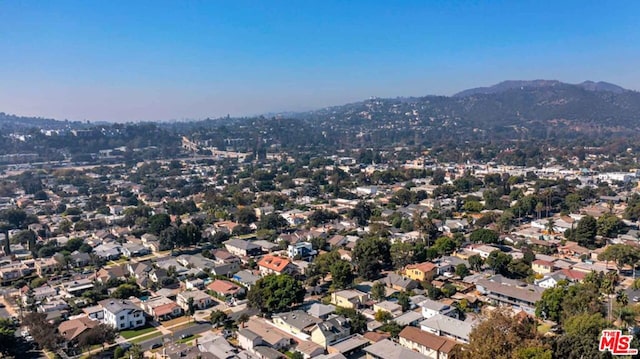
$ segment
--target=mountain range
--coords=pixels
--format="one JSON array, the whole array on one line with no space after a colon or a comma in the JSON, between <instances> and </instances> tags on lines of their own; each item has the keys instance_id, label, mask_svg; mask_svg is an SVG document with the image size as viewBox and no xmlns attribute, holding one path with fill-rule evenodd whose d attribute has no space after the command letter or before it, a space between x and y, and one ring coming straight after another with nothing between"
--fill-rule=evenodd
<instances>
[{"instance_id":1,"label":"mountain range","mask_svg":"<svg viewBox=\"0 0 640 359\"><path fill-rule=\"evenodd\" d=\"M640 128L640 92L625 89L611 83L587 81L577 84L569 84L554 80L534 80L530 81L505 81L490 87L481 87L462 91L452 96L433 96L387 99L376 98L354 103L305 112L280 114L271 118L299 121L299 131L315 131L314 135L335 136L346 143L365 144L355 138L365 138L367 143L416 142L428 144L447 138L457 141L484 140L520 140L532 138L576 138L594 136L636 134ZM56 125L62 127L88 126L84 123L19 117L0 113L0 127L48 127ZM173 125L181 131L198 128L214 128L222 125L235 127L253 119L222 119L216 120L195 121L191 124ZM263 127L269 128L268 120Z\"/></svg>"}]
</instances>

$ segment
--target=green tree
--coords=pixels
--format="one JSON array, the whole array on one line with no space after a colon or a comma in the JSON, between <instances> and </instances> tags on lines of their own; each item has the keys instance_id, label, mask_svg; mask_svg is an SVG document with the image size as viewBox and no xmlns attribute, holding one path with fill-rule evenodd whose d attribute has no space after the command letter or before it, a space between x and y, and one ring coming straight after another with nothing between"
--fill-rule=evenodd
<instances>
[{"instance_id":1,"label":"green tree","mask_svg":"<svg viewBox=\"0 0 640 359\"><path fill-rule=\"evenodd\" d=\"M242 207L237 210L236 215L236 221L241 224L248 225L257 221L257 217L253 208L249 207Z\"/></svg>"},{"instance_id":2,"label":"green tree","mask_svg":"<svg viewBox=\"0 0 640 359\"><path fill-rule=\"evenodd\" d=\"M616 263L617 270L619 275L621 269L626 265L630 265L634 266L640 259L640 251L634 247L629 245L623 244L614 244L606 247L604 251L598 255L598 260L605 261L612 261Z\"/></svg>"},{"instance_id":3,"label":"green tree","mask_svg":"<svg viewBox=\"0 0 640 359\"><path fill-rule=\"evenodd\" d=\"M193 297L189 297L187 303L187 308L188 306L186 313L189 316L194 316L196 307L195 309L194 299Z\"/></svg>"},{"instance_id":4,"label":"green tree","mask_svg":"<svg viewBox=\"0 0 640 359\"><path fill-rule=\"evenodd\" d=\"M228 315L224 312L220 310L215 310L211 312L209 319L211 323L214 327L220 327L224 326L227 321L229 320Z\"/></svg>"},{"instance_id":5,"label":"green tree","mask_svg":"<svg viewBox=\"0 0 640 359\"><path fill-rule=\"evenodd\" d=\"M483 228L473 231L470 236L470 241L476 243L485 243L489 244L494 243L499 243L499 237L498 233L492 230Z\"/></svg>"},{"instance_id":6,"label":"green tree","mask_svg":"<svg viewBox=\"0 0 640 359\"><path fill-rule=\"evenodd\" d=\"M598 287L591 283L578 283L568 287L567 293L563 299L562 306L562 314L564 318L586 313L592 314L595 313L602 313L604 309L602 304L600 291Z\"/></svg>"},{"instance_id":7,"label":"green tree","mask_svg":"<svg viewBox=\"0 0 640 359\"><path fill-rule=\"evenodd\" d=\"M478 201L466 201L463 206L462 209L467 212L478 213L482 211L483 207L483 205Z\"/></svg>"},{"instance_id":8,"label":"green tree","mask_svg":"<svg viewBox=\"0 0 640 359\"><path fill-rule=\"evenodd\" d=\"M379 276L380 272L384 269L388 268L391 264L390 245L387 239L375 237L361 239L357 242L353 251L353 259L359 275L367 280L372 280Z\"/></svg>"},{"instance_id":9,"label":"green tree","mask_svg":"<svg viewBox=\"0 0 640 359\"><path fill-rule=\"evenodd\" d=\"M604 237L615 237L624 227L624 223L616 215L609 213L605 213L597 219L597 234Z\"/></svg>"},{"instance_id":10,"label":"green tree","mask_svg":"<svg viewBox=\"0 0 640 359\"><path fill-rule=\"evenodd\" d=\"M490 253L486 260L486 264L495 272L493 273L499 273L503 275L508 274L508 267L511 262L512 257L505 253L499 250L495 250Z\"/></svg>"},{"instance_id":11,"label":"green tree","mask_svg":"<svg viewBox=\"0 0 640 359\"><path fill-rule=\"evenodd\" d=\"M563 326L564 331L563 335L558 338L554 354L561 358L604 358L609 356L598 351L598 346L592 343L598 343L601 331L608 327L609 323L604 319L600 313L582 313L567 318Z\"/></svg>"},{"instance_id":12,"label":"green tree","mask_svg":"<svg viewBox=\"0 0 640 359\"><path fill-rule=\"evenodd\" d=\"M397 241L390 246L390 254L393 265L395 269L401 269L412 262L412 258L414 253L414 245L409 242Z\"/></svg>"},{"instance_id":13,"label":"green tree","mask_svg":"<svg viewBox=\"0 0 640 359\"><path fill-rule=\"evenodd\" d=\"M104 346L105 343L114 343L116 336L116 332L114 328L106 324L101 323L94 327L88 330L86 333L79 337L78 344L81 347L87 349L94 345L100 345Z\"/></svg>"},{"instance_id":14,"label":"green tree","mask_svg":"<svg viewBox=\"0 0 640 359\"><path fill-rule=\"evenodd\" d=\"M460 352L461 358L478 359L512 359L524 354L527 348L533 348L548 349L537 332L535 322L527 318L521 318L500 310L497 310L490 313L488 318L473 328L469 336L470 342L466 349Z\"/></svg>"},{"instance_id":15,"label":"green tree","mask_svg":"<svg viewBox=\"0 0 640 359\"><path fill-rule=\"evenodd\" d=\"M167 214L162 213L153 215L149 218L149 232L158 235L164 230L169 227L171 223L171 217Z\"/></svg>"},{"instance_id":16,"label":"green tree","mask_svg":"<svg viewBox=\"0 0 640 359\"><path fill-rule=\"evenodd\" d=\"M374 316L375 320L381 323L385 323L393 319L393 315L389 312L388 311L378 310L375 314Z\"/></svg>"},{"instance_id":17,"label":"green tree","mask_svg":"<svg viewBox=\"0 0 640 359\"><path fill-rule=\"evenodd\" d=\"M335 289L344 289L350 287L352 283L354 278L353 269L350 263L341 259L330 265L330 271L332 279L332 287Z\"/></svg>"},{"instance_id":18,"label":"green tree","mask_svg":"<svg viewBox=\"0 0 640 359\"><path fill-rule=\"evenodd\" d=\"M457 247L457 246L456 242L452 239L448 237L444 236L437 238L433 246L434 249L437 250L440 255L449 255L454 252Z\"/></svg>"},{"instance_id":19,"label":"green tree","mask_svg":"<svg viewBox=\"0 0 640 359\"><path fill-rule=\"evenodd\" d=\"M410 298L408 293L404 291L401 291L398 295L397 297L398 301L397 303L402 307L403 312L408 311L410 308Z\"/></svg>"},{"instance_id":20,"label":"green tree","mask_svg":"<svg viewBox=\"0 0 640 359\"><path fill-rule=\"evenodd\" d=\"M595 218L591 216L587 215L580 219L577 224L575 230L570 231L571 239L575 240L582 246L589 248L595 247L595 237L597 233L597 222Z\"/></svg>"},{"instance_id":21,"label":"green tree","mask_svg":"<svg viewBox=\"0 0 640 359\"><path fill-rule=\"evenodd\" d=\"M386 297L386 289L385 285L381 282L375 282L371 288L370 294L372 299L379 301L384 300Z\"/></svg>"},{"instance_id":22,"label":"green tree","mask_svg":"<svg viewBox=\"0 0 640 359\"><path fill-rule=\"evenodd\" d=\"M77 250L84 244L84 239L75 237L68 240L65 246L65 247L67 251L72 252L73 252Z\"/></svg>"},{"instance_id":23,"label":"green tree","mask_svg":"<svg viewBox=\"0 0 640 359\"><path fill-rule=\"evenodd\" d=\"M139 297L141 294L140 288L137 285L129 283L125 283L118 286L115 291L111 295L111 297L121 299L127 299L131 297Z\"/></svg>"},{"instance_id":24,"label":"green tree","mask_svg":"<svg viewBox=\"0 0 640 359\"><path fill-rule=\"evenodd\" d=\"M17 353L17 345L16 328L12 321L8 318L0 318L0 354L6 355L13 356Z\"/></svg>"},{"instance_id":25,"label":"green tree","mask_svg":"<svg viewBox=\"0 0 640 359\"><path fill-rule=\"evenodd\" d=\"M253 308L260 309L263 313L268 314L281 312L289 310L292 305L303 302L305 293L305 289L299 281L287 274L275 275L271 274L259 279L249 291L247 297L249 305Z\"/></svg>"},{"instance_id":26,"label":"green tree","mask_svg":"<svg viewBox=\"0 0 640 359\"><path fill-rule=\"evenodd\" d=\"M556 322L560 322L562 315L562 305L564 297L566 296L568 284L566 281L560 281L555 287L549 288L544 291L540 300L536 304L535 315L546 320L551 320Z\"/></svg>"},{"instance_id":27,"label":"green tree","mask_svg":"<svg viewBox=\"0 0 640 359\"><path fill-rule=\"evenodd\" d=\"M482 268L484 262L483 258L479 255L476 254L469 257L468 260L470 266L473 271L479 272Z\"/></svg>"},{"instance_id":28,"label":"green tree","mask_svg":"<svg viewBox=\"0 0 640 359\"><path fill-rule=\"evenodd\" d=\"M114 350L113 357L114 359L118 359L124 356L125 354L125 350L122 346L118 345L119 346L116 346Z\"/></svg>"},{"instance_id":29,"label":"green tree","mask_svg":"<svg viewBox=\"0 0 640 359\"><path fill-rule=\"evenodd\" d=\"M464 263L461 263L457 265L455 269L455 274L461 278L463 278L469 275L470 273L469 269L467 267Z\"/></svg>"},{"instance_id":30,"label":"green tree","mask_svg":"<svg viewBox=\"0 0 640 359\"><path fill-rule=\"evenodd\" d=\"M288 226L287 220L279 214L275 213L270 213L272 214L263 215L258 223L258 229L262 229L279 230Z\"/></svg>"},{"instance_id":31,"label":"green tree","mask_svg":"<svg viewBox=\"0 0 640 359\"><path fill-rule=\"evenodd\" d=\"M133 343L127 352L128 355L124 355L127 357L131 359L143 359L144 357L144 351L141 346L140 344L134 343Z\"/></svg>"}]
</instances>

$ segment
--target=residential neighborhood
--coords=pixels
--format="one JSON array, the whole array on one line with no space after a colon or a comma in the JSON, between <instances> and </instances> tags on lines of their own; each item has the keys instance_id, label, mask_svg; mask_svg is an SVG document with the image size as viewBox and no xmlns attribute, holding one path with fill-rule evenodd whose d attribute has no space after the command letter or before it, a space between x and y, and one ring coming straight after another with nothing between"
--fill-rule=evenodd
<instances>
[{"instance_id":1,"label":"residential neighborhood","mask_svg":"<svg viewBox=\"0 0 640 359\"><path fill-rule=\"evenodd\" d=\"M636 267L640 259L638 171L624 176L578 170L471 164L435 164L416 168L415 161L395 165L366 165L339 158L326 158L326 165L304 166L285 176L275 162L252 163L175 161L139 163L133 170L121 166L40 171L37 191L30 190L18 175L5 174L2 181L13 184L15 195L1 198L2 256L0 263L4 310L18 321L22 335L49 353L63 357L87 357L111 350L135 350L146 357L195 358L399 358L458 358L478 344L473 334L500 315L520 326L525 320L546 338L566 338L556 328L571 315L558 300L580 295L614 326L636 327L634 311L640 296ZM404 178L381 177L393 171L402 171ZM376 183L365 188L357 185L364 179Z\"/></svg>"}]
</instances>

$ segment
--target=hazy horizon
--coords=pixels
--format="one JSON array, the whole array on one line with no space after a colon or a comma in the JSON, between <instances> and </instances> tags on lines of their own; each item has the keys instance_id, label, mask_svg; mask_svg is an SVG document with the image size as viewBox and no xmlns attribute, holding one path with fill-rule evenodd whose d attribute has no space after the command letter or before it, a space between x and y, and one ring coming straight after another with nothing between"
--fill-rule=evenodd
<instances>
[{"instance_id":1,"label":"hazy horizon","mask_svg":"<svg viewBox=\"0 0 640 359\"><path fill-rule=\"evenodd\" d=\"M490 86L502 81L544 79L573 83L589 80L609 82L631 90L640 90L640 74L634 69L640 58L640 48L628 45L640 42L640 26L635 16L640 10L640 2L621 2L610 5L585 1L479 4L471 2L442 3L406 2L400 4L372 1L305 3L278 1L269 3L245 1L207 3L158 1L89 3L77 1L61 1L52 3L0 2L0 112L59 119L120 122L159 121L248 116L269 113L305 111L364 100L370 97L404 97L434 95L450 95L469 88Z\"/></svg>"}]
</instances>

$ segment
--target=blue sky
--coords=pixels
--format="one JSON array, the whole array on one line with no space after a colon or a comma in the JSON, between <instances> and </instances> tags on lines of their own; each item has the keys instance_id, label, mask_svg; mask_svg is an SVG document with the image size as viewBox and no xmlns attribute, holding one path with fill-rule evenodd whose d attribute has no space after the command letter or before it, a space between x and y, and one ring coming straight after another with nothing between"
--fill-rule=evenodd
<instances>
[{"instance_id":1,"label":"blue sky","mask_svg":"<svg viewBox=\"0 0 640 359\"><path fill-rule=\"evenodd\" d=\"M62 1L0 1L0 112L64 119L124 121L188 119L310 109L356 101L373 96L385 97L433 95L449 95L466 88L489 85L508 79L554 79L574 83L591 80L607 81L640 91L640 1L374 1L240 1Z\"/></svg>"}]
</instances>

